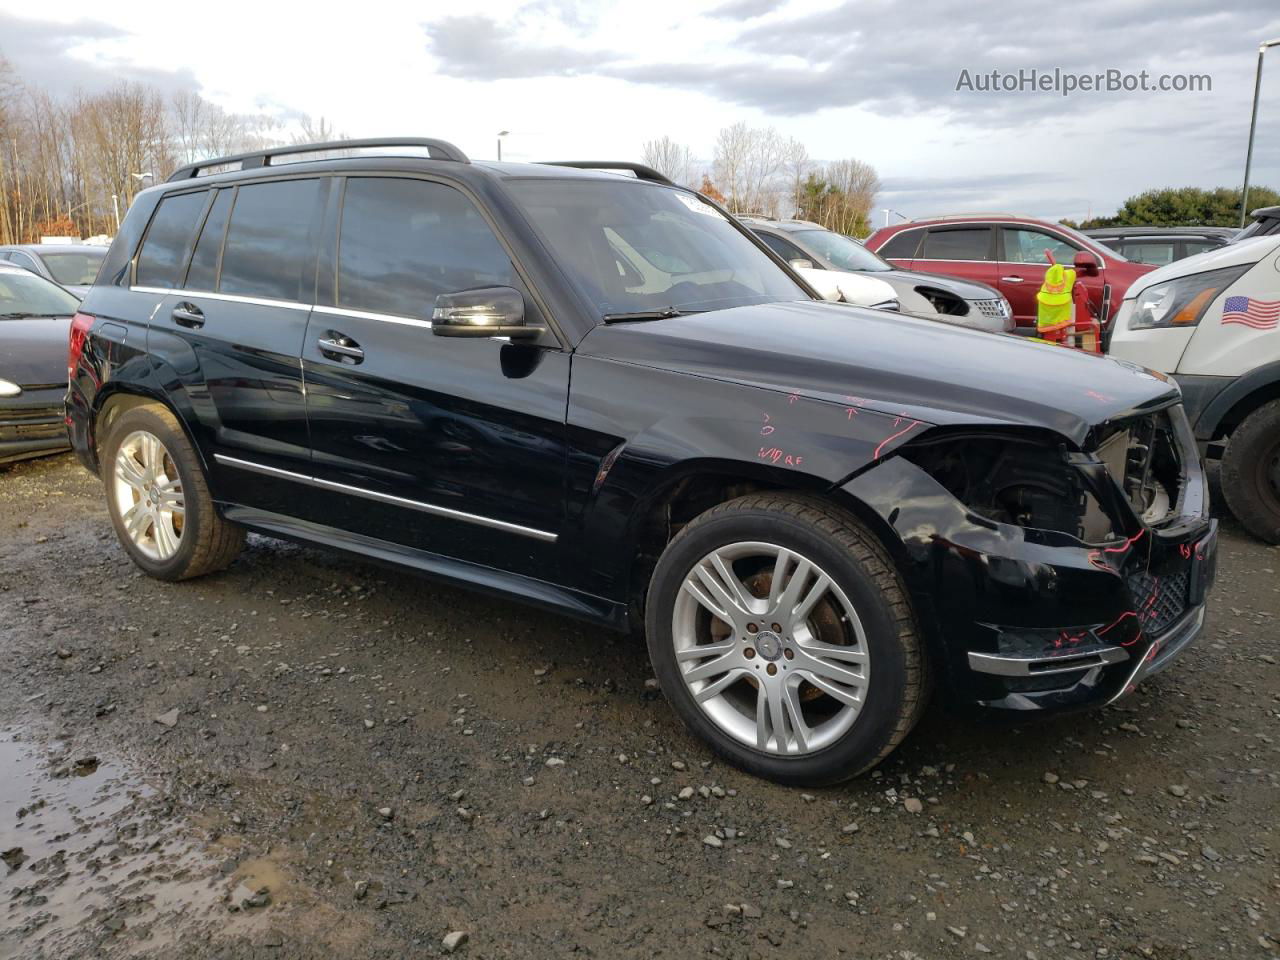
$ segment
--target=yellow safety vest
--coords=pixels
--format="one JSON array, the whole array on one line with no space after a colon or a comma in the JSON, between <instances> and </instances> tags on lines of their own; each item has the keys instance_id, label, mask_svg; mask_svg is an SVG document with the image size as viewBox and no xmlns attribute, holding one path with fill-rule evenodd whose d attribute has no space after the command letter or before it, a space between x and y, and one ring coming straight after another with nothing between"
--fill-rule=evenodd
<instances>
[{"instance_id":1,"label":"yellow safety vest","mask_svg":"<svg viewBox=\"0 0 1280 960\"><path fill-rule=\"evenodd\" d=\"M1075 283L1076 273L1074 269L1064 267L1060 264L1053 264L1047 269L1043 283L1036 296L1037 302L1037 328L1041 330L1058 327L1072 322L1073 316L1072 289Z\"/></svg>"}]
</instances>

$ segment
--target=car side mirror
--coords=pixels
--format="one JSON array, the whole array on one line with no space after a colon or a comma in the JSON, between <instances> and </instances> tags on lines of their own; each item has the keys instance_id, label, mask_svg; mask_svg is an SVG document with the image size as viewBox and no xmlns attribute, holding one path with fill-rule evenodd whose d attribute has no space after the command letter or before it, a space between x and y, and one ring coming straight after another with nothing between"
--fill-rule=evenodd
<instances>
[{"instance_id":1,"label":"car side mirror","mask_svg":"<svg viewBox=\"0 0 1280 960\"><path fill-rule=\"evenodd\" d=\"M797 258L789 260L790 266L796 269L815 269L815 265L811 260L803 258Z\"/></svg>"},{"instance_id":2,"label":"car side mirror","mask_svg":"<svg viewBox=\"0 0 1280 960\"><path fill-rule=\"evenodd\" d=\"M1100 269L1100 265L1098 259L1093 253L1086 251L1080 251L1076 253L1073 262L1073 266L1078 275L1089 276L1098 276Z\"/></svg>"},{"instance_id":3,"label":"car side mirror","mask_svg":"<svg viewBox=\"0 0 1280 960\"><path fill-rule=\"evenodd\" d=\"M514 339L533 339L544 333L544 327L526 323L524 299L520 291L510 287L497 286L465 290L437 296L432 316L432 333L437 336L478 338L503 337Z\"/></svg>"}]
</instances>

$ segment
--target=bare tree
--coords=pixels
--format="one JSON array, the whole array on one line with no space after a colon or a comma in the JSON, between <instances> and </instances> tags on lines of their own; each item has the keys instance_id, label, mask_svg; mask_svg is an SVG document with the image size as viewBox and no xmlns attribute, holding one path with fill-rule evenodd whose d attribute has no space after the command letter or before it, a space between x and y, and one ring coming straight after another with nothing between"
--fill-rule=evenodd
<instances>
[{"instance_id":1,"label":"bare tree","mask_svg":"<svg viewBox=\"0 0 1280 960\"><path fill-rule=\"evenodd\" d=\"M337 131L333 124L322 116L315 120L309 115L304 115L300 122L300 130L291 139L291 143L297 145L319 142L350 139L346 133Z\"/></svg>"},{"instance_id":2,"label":"bare tree","mask_svg":"<svg viewBox=\"0 0 1280 960\"><path fill-rule=\"evenodd\" d=\"M665 135L660 138L644 142L641 161L666 176L674 182L694 187L698 181L697 162L690 148L686 145L678 143Z\"/></svg>"},{"instance_id":3,"label":"bare tree","mask_svg":"<svg viewBox=\"0 0 1280 960\"><path fill-rule=\"evenodd\" d=\"M717 138L713 167L716 181L727 194L730 210L736 213L754 213L777 215L780 204L780 192L783 188L780 178L786 167L787 144L774 128L753 129L741 121L731 126L721 129Z\"/></svg>"},{"instance_id":4,"label":"bare tree","mask_svg":"<svg viewBox=\"0 0 1280 960\"><path fill-rule=\"evenodd\" d=\"M789 199L794 211L798 212L801 206L804 180L812 166L812 162L807 149L804 144L793 138L789 138L784 148L784 167L789 179L790 189Z\"/></svg>"}]
</instances>

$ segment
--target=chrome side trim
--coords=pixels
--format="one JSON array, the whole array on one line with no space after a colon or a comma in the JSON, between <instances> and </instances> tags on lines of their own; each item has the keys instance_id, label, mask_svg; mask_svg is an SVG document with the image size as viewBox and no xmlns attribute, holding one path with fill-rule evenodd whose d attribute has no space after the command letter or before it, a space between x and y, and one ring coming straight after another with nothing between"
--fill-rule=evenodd
<instances>
[{"instance_id":1,"label":"chrome side trim","mask_svg":"<svg viewBox=\"0 0 1280 960\"><path fill-rule=\"evenodd\" d=\"M973 652L968 653L969 668L977 672L1008 677L1023 677L1049 675L1071 672L1119 663L1129 659L1129 654L1124 648L1116 646L1074 655L1063 655L1048 657L1022 657Z\"/></svg>"},{"instance_id":2,"label":"chrome side trim","mask_svg":"<svg viewBox=\"0 0 1280 960\"><path fill-rule=\"evenodd\" d=\"M306 483L310 483L314 479L310 476L221 454L215 453L213 458L218 462L245 470L262 474Z\"/></svg>"},{"instance_id":3,"label":"chrome side trim","mask_svg":"<svg viewBox=\"0 0 1280 960\"><path fill-rule=\"evenodd\" d=\"M351 486L319 478L312 478L312 482L315 486L394 505L416 510L430 514L458 520L518 534L547 542L554 542L559 538L556 534L454 509Z\"/></svg>"},{"instance_id":4,"label":"chrome side trim","mask_svg":"<svg viewBox=\"0 0 1280 960\"><path fill-rule=\"evenodd\" d=\"M217 462L248 471L304 483L318 488L331 490L447 518L513 533L550 543L558 541L558 534L450 508L357 487L220 454L215 453L214 458Z\"/></svg>"},{"instance_id":5,"label":"chrome side trim","mask_svg":"<svg viewBox=\"0 0 1280 960\"><path fill-rule=\"evenodd\" d=\"M173 288L173 289L144 286L131 286L129 291L162 296L171 295L210 299L228 302L311 311L329 315L374 320L431 329L433 322L416 318L299 302L228 294L209 291Z\"/></svg>"},{"instance_id":6,"label":"chrome side trim","mask_svg":"<svg viewBox=\"0 0 1280 960\"><path fill-rule=\"evenodd\" d=\"M203 298L229 302L309 311L313 308L311 304L294 301L270 299L199 290L158 288L145 286L131 286L130 291L164 296L171 295Z\"/></svg>"},{"instance_id":7,"label":"chrome side trim","mask_svg":"<svg viewBox=\"0 0 1280 960\"><path fill-rule=\"evenodd\" d=\"M420 327L431 330L432 321L416 318L329 306L317 305L313 307L314 312L322 314L387 322Z\"/></svg>"}]
</instances>

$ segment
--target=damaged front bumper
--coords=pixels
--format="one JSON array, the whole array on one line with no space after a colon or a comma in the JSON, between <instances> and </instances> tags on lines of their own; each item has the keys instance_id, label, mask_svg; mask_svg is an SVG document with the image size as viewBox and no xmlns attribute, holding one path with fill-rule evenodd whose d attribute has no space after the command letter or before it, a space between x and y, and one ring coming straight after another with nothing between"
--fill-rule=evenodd
<instances>
[{"instance_id":1,"label":"damaged front bumper","mask_svg":"<svg viewBox=\"0 0 1280 960\"><path fill-rule=\"evenodd\" d=\"M902 457L894 457L846 483L843 489L873 509L894 532L904 551L897 557L943 682L953 700L998 710L1019 711L1065 710L1114 702L1167 665L1200 633L1205 620L1205 599L1216 570L1217 523L1205 516L1207 504L1198 491L1183 504L1187 511L1159 529L1140 526L1125 540L1093 547L1065 534L995 522L966 508L924 470ZM1197 463L1190 483L1204 483Z\"/></svg>"}]
</instances>

